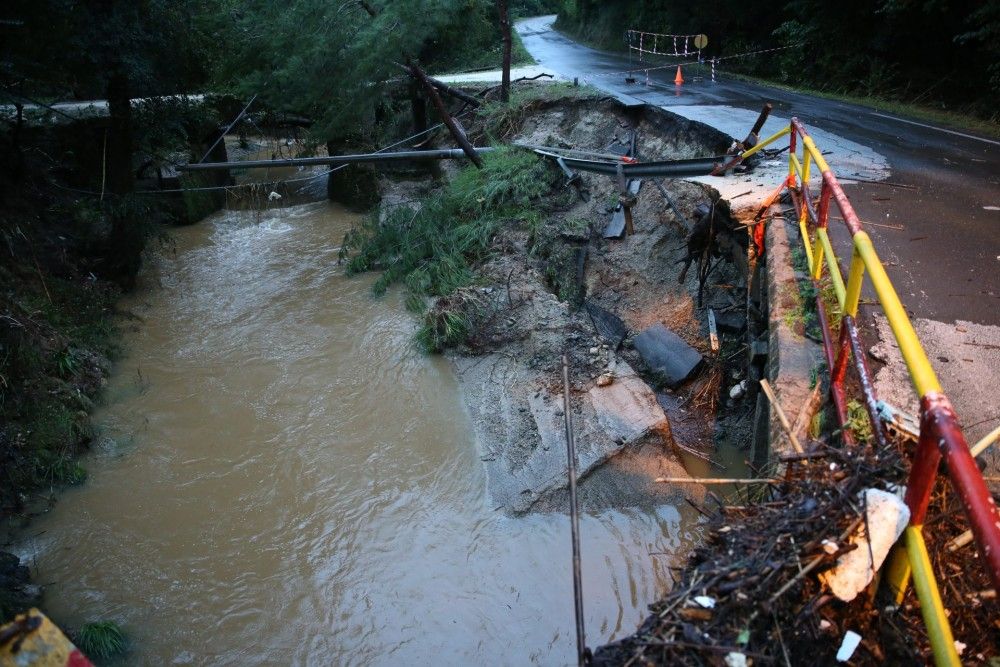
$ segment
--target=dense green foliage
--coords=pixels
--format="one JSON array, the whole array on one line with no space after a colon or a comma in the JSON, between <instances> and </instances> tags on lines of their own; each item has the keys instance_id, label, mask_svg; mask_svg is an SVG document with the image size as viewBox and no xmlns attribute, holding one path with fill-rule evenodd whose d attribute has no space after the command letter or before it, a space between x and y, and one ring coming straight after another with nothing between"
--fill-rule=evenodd
<instances>
[{"instance_id":1,"label":"dense green foliage","mask_svg":"<svg viewBox=\"0 0 1000 667\"><path fill-rule=\"evenodd\" d=\"M725 61L726 70L767 77L790 84L833 92L893 99L968 111L997 122L1000 103L1000 0L847 0L833 3L823 0L789 0L773 3L750 3L733 0L707 0L695 3L678 0L562 0L559 26L607 48L623 48L623 34L626 28L673 34L707 34L710 42L705 55L723 56L776 46L792 47L769 54Z\"/></svg>"},{"instance_id":2,"label":"dense green foliage","mask_svg":"<svg viewBox=\"0 0 1000 667\"><path fill-rule=\"evenodd\" d=\"M392 283L403 282L411 293L418 296L445 296L473 281L470 263L484 256L501 226L506 223L537 219L530 203L549 189L551 181L550 167L532 153L515 149L503 149L484 155L483 169L465 168L439 191L423 201L419 209L415 210L406 205L395 207L382 216L377 210L346 237L341 254L349 258L348 273L354 274L375 269L383 272L373 287L375 294L382 294Z\"/></svg>"},{"instance_id":3,"label":"dense green foliage","mask_svg":"<svg viewBox=\"0 0 1000 667\"><path fill-rule=\"evenodd\" d=\"M215 73L217 80L242 98L258 93L271 108L302 114L315 120L314 134L321 140L339 139L367 131L395 93L405 92L405 73L397 66L411 57L431 72L500 65L502 47L495 0L426 0L422 2L373 0L367 3L377 15L373 16L358 2L328 2L324 0L294 0L288 3L276 3L271 0L223 0L224 11L217 15L218 33L227 46Z\"/></svg>"}]
</instances>

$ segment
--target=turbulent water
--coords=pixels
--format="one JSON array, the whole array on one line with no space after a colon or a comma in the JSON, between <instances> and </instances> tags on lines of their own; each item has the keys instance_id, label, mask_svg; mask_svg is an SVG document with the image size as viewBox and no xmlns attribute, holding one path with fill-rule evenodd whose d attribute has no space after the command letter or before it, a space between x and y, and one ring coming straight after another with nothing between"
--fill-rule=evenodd
<instances>
[{"instance_id":1,"label":"turbulent water","mask_svg":"<svg viewBox=\"0 0 1000 667\"><path fill-rule=\"evenodd\" d=\"M144 272L139 290L122 307L138 315L97 419L104 434L86 461L90 481L61 495L54 509L33 523L19 546L47 590L45 606L58 621L71 627L95 619L116 619L132 638L128 664L567 664L575 661L569 522L563 513L512 518L495 511L486 492L484 472L456 380L446 361L419 353L411 344L415 324L396 294L377 300L370 295L371 278L344 278L337 247L353 216L326 202L256 213L225 212L176 233ZM690 539L695 526L667 505L655 511L625 509L582 517L583 572L589 645L632 631L650 602L668 586L669 555Z\"/></svg>"}]
</instances>

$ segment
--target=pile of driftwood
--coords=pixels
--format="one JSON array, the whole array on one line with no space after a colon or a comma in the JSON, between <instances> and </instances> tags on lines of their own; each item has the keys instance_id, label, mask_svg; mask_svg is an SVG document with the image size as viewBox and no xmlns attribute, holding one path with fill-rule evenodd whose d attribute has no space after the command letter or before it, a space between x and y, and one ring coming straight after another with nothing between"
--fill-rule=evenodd
<instances>
[{"instance_id":1,"label":"pile of driftwood","mask_svg":"<svg viewBox=\"0 0 1000 667\"><path fill-rule=\"evenodd\" d=\"M837 664L837 651L843 651L849 632L860 636L860 643L851 651L850 664L925 664L932 660L917 600L911 588L900 606L875 594L878 580L849 603L836 599L818 576L833 567L840 556L858 547L850 537L866 530L865 488L890 489L906 482L905 445L891 442L881 451L868 444L847 449L814 442L802 453L784 457L785 475L739 486L728 501L709 493L709 505L700 509L708 519L706 538L681 571L671 593L650 607L652 613L634 635L596 650L593 665L682 665ZM974 545L955 548L955 538L968 527L958 503L941 475L924 530L956 641L965 662L989 665L1000 649L1000 608Z\"/></svg>"}]
</instances>

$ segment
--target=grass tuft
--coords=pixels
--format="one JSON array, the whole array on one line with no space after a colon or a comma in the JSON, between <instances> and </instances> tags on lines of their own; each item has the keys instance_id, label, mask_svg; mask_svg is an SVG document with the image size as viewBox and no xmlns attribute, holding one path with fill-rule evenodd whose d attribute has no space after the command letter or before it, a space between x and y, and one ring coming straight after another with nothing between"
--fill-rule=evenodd
<instances>
[{"instance_id":1,"label":"grass tuft","mask_svg":"<svg viewBox=\"0 0 1000 667\"><path fill-rule=\"evenodd\" d=\"M873 431L869 416L863 404L857 400L851 400L848 404L848 419L845 425L854 435L859 442L869 442L873 437Z\"/></svg>"},{"instance_id":2,"label":"grass tuft","mask_svg":"<svg viewBox=\"0 0 1000 667\"><path fill-rule=\"evenodd\" d=\"M99 621L85 624L81 627L76 637L76 643L83 653L92 658L103 659L111 658L124 652L126 647L126 635L120 626L113 621Z\"/></svg>"}]
</instances>

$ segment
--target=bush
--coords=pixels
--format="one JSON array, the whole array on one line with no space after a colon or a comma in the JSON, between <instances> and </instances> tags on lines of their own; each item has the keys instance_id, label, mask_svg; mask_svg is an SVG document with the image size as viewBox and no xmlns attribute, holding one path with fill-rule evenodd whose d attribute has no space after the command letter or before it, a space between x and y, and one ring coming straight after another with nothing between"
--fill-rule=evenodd
<instances>
[{"instance_id":1,"label":"bush","mask_svg":"<svg viewBox=\"0 0 1000 667\"><path fill-rule=\"evenodd\" d=\"M405 206L394 208L382 218L379 211L369 216L362 225L351 230L345 238L341 251L341 258L351 256L347 266L348 275L371 270L384 271L372 289L378 296L394 283L403 282L412 296L445 296L473 282L471 263L483 258L503 224L537 219L538 215L531 207L533 201L549 190L554 175L547 164L530 152L506 148L485 155L483 170L469 167L461 171L454 180L415 209ZM411 306L421 302L410 299Z\"/></svg>"},{"instance_id":2,"label":"bush","mask_svg":"<svg viewBox=\"0 0 1000 667\"><path fill-rule=\"evenodd\" d=\"M425 311L425 296L446 297L475 282L473 266L487 257L497 234L505 225L536 224L539 219L537 204L558 176L550 165L528 151L504 148L485 155L483 169L465 168L441 190L424 200L418 209L400 205L383 215L378 210L345 236L340 259L348 259L347 273L351 275L371 270L381 270L382 274L372 287L375 295L382 295L392 284L403 283L408 291L407 306L416 313ZM462 342L469 334L468 298L455 298L462 308L437 309L425 318L425 325L418 335L418 341L426 350L435 351Z\"/></svg>"}]
</instances>

